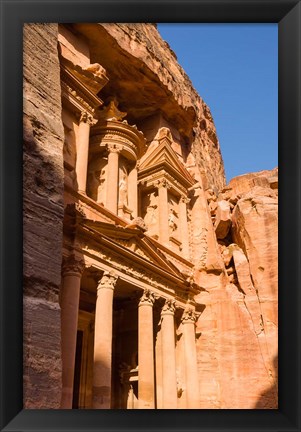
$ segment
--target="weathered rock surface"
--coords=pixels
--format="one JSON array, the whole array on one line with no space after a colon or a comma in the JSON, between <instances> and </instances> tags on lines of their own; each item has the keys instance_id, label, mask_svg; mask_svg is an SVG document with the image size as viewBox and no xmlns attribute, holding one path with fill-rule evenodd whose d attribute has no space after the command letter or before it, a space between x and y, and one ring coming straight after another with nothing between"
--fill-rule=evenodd
<instances>
[{"instance_id":1,"label":"weathered rock surface","mask_svg":"<svg viewBox=\"0 0 301 432\"><path fill-rule=\"evenodd\" d=\"M200 300L206 307L197 324L197 330L202 334L198 341L198 354L201 402L201 408L277 408L278 400L277 384L278 374L278 330L277 315L278 305L277 268L278 264L277 241L278 224L277 169L248 175L233 178L217 199L228 201L231 211L232 224L228 236L221 241L220 248L227 274L218 275L201 272L199 282L209 293L200 295ZM208 205L213 209L211 215L215 221L217 207L212 204L217 203L210 190L207 194Z\"/></svg>"},{"instance_id":2,"label":"weathered rock surface","mask_svg":"<svg viewBox=\"0 0 301 432\"><path fill-rule=\"evenodd\" d=\"M57 49L57 25L53 24L24 25L24 171L23 191L24 219L24 370L24 408L58 408L60 403L61 381L60 314L58 298L61 265L63 206L63 130L61 118L60 76Z\"/></svg>"},{"instance_id":3,"label":"weathered rock surface","mask_svg":"<svg viewBox=\"0 0 301 432\"><path fill-rule=\"evenodd\" d=\"M227 235L231 226L231 218L230 205L227 201L223 200L222 200L218 202L217 203L216 213L215 226L215 232L218 239L224 239Z\"/></svg>"}]
</instances>

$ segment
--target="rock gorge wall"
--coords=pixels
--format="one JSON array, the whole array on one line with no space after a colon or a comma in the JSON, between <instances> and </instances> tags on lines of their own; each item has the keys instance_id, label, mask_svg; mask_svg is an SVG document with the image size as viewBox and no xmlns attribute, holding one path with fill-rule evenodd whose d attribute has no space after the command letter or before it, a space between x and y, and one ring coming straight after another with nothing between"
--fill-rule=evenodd
<instances>
[{"instance_id":1,"label":"rock gorge wall","mask_svg":"<svg viewBox=\"0 0 301 432\"><path fill-rule=\"evenodd\" d=\"M218 245L223 258L226 271L219 275L200 272L200 284L206 288L207 292L200 295L199 299L206 307L197 324L200 335L198 342L198 354L201 404L201 408L265 408L276 409L278 402L277 382L278 378L278 323L277 319L278 303L277 269L278 255L278 169L235 177L216 197L212 191L207 190L207 198Z\"/></svg>"},{"instance_id":2,"label":"rock gorge wall","mask_svg":"<svg viewBox=\"0 0 301 432\"><path fill-rule=\"evenodd\" d=\"M64 133L61 118L61 97L59 63L57 48L58 29L56 24L30 24L24 26L24 46L23 69L24 96L23 157L23 263L24 278L23 295L24 379L24 408L59 408L61 387L60 310L58 299L61 276L63 212L63 149Z\"/></svg>"},{"instance_id":3,"label":"rock gorge wall","mask_svg":"<svg viewBox=\"0 0 301 432\"><path fill-rule=\"evenodd\" d=\"M200 408L277 408L277 250L278 194L277 169L238 177L225 186L224 170L219 144L210 110L193 88L189 79L177 62L175 55L161 38L154 24L74 24L72 30L89 41L91 61L100 63L106 70L111 79L103 91L101 98L109 97L114 81L120 96L120 109L128 113L128 119L139 125L139 121L159 110L167 121L175 126L174 139L187 146L186 166L192 165L192 171L201 184L198 214L193 231L197 256L194 261L196 282L205 289L196 300L207 306L197 322L197 339L200 392ZM55 23L24 26L24 390L25 408L58 408L61 388L60 313L58 294L60 284L63 208L63 153L64 133L61 118L61 99L58 42L58 27ZM189 159L190 150L197 164ZM115 49L112 63L112 45Z\"/></svg>"}]
</instances>

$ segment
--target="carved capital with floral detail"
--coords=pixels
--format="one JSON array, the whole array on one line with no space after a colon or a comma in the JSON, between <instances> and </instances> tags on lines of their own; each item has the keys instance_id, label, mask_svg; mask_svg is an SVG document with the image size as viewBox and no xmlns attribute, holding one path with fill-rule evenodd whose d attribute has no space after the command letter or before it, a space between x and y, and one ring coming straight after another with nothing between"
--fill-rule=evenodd
<instances>
[{"instance_id":1,"label":"carved capital with floral detail","mask_svg":"<svg viewBox=\"0 0 301 432\"><path fill-rule=\"evenodd\" d=\"M190 323L194 324L195 323L197 319L197 315L195 311L196 310L190 307L188 307L184 310L181 320L183 324Z\"/></svg>"},{"instance_id":2,"label":"carved capital with floral detail","mask_svg":"<svg viewBox=\"0 0 301 432\"><path fill-rule=\"evenodd\" d=\"M122 150L122 146L117 144L111 143L109 144L107 144L107 149L109 153L120 153Z\"/></svg>"},{"instance_id":3,"label":"carved capital with floral detail","mask_svg":"<svg viewBox=\"0 0 301 432\"><path fill-rule=\"evenodd\" d=\"M157 181L156 184L157 188L159 188L163 187L169 189L171 186L169 182L164 178L162 179Z\"/></svg>"},{"instance_id":4,"label":"carved capital with floral detail","mask_svg":"<svg viewBox=\"0 0 301 432\"><path fill-rule=\"evenodd\" d=\"M79 276L83 273L85 266L84 260L80 258L78 258L73 254L67 257L63 257L62 270L62 276L70 276L72 275Z\"/></svg>"},{"instance_id":5,"label":"carved capital with floral detail","mask_svg":"<svg viewBox=\"0 0 301 432\"><path fill-rule=\"evenodd\" d=\"M190 200L187 196L183 195L181 195L180 199L180 203L189 204Z\"/></svg>"},{"instance_id":6,"label":"carved capital with floral detail","mask_svg":"<svg viewBox=\"0 0 301 432\"><path fill-rule=\"evenodd\" d=\"M153 306L155 300L155 296L153 292L149 289L145 289L140 299L139 306L144 306L146 305Z\"/></svg>"},{"instance_id":7,"label":"carved capital with floral detail","mask_svg":"<svg viewBox=\"0 0 301 432\"><path fill-rule=\"evenodd\" d=\"M98 120L93 118L93 116L85 111L83 111L80 113L79 122L82 123L87 123L91 126L92 126L96 124Z\"/></svg>"},{"instance_id":8,"label":"carved capital with floral detail","mask_svg":"<svg viewBox=\"0 0 301 432\"><path fill-rule=\"evenodd\" d=\"M174 313L176 308L176 304L175 300L171 299L166 299L164 304L162 308L161 315L173 315Z\"/></svg>"},{"instance_id":9,"label":"carved capital with floral detail","mask_svg":"<svg viewBox=\"0 0 301 432\"><path fill-rule=\"evenodd\" d=\"M99 280L98 282L97 291L104 288L114 290L118 277L114 272L105 271L102 276Z\"/></svg>"}]
</instances>

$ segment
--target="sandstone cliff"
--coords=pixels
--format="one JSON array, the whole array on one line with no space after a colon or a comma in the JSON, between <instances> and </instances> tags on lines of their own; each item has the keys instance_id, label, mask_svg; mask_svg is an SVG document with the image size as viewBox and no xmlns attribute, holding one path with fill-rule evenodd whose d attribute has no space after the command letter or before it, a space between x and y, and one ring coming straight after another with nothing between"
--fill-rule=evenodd
<instances>
[{"instance_id":1,"label":"sandstone cliff","mask_svg":"<svg viewBox=\"0 0 301 432\"><path fill-rule=\"evenodd\" d=\"M278 169L249 174L232 179L229 184L217 197L210 191L206 194L216 232L217 239L224 262L226 272L219 276L202 273L199 282L206 287L207 293L200 295L200 301L207 305L197 325L202 336L198 339L198 357L200 374L201 404L203 408L276 408L278 401L277 385L278 373L278 324L277 320L278 300L277 274L278 252Z\"/></svg>"},{"instance_id":2,"label":"sandstone cliff","mask_svg":"<svg viewBox=\"0 0 301 432\"><path fill-rule=\"evenodd\" d=\"M59 408L61 383L60 311L58 300L62 254L63 190L63 127L61 119L61 98L59 65L57 49L57 25L53 24L24 25L24 121L23 184L23 200L24 288L24 408Z\"/></svg>"}]
</instances>

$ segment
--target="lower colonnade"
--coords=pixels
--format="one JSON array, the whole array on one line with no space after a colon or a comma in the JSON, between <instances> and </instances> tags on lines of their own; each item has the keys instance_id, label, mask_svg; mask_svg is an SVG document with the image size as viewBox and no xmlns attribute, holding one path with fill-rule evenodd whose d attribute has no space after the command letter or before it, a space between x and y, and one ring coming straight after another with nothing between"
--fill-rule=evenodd
<instances>
[{"instance_id":1,"label":"lower colonnade","mask_svg":"<svg viewBox=\"0 0 301 432\"><path fill-rule=\"evenodd\" d=\"M72 254L63 260L60 302L61 306L63 387L61 403L61 409L81 408L106 409L116 408L141 409L152 409L199 408L198 372L197 367L195 325L197 315L192 302L181 303L172 297L166 297L156 289L141 287L128 282L120 272L113 269L97 270L85 267L84 260ZM90 325L82 328L79 324L82 316L89 316ZM87 306L86 300L89 289L93 304ZM92 341L88 344L85 334L86 327Z\"/></svg>"}]
</instances>

